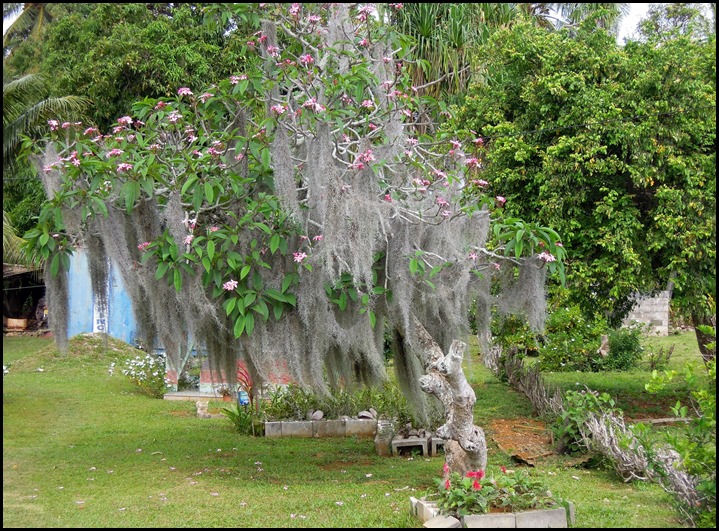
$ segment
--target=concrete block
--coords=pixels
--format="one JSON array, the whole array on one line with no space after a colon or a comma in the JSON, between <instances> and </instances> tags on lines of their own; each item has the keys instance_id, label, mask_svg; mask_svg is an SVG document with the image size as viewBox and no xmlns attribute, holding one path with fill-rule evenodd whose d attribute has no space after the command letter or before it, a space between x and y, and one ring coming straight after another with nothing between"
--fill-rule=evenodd
<instances>
[{"instance_id":1,"label":"concrete block","mask_svg":"<svg viewBox=\"0 0 719 531\"><path fill-rule=\"evenodd\" d=\"M419 499L417 505L417 516L423 523L439 515L439 509L437 506L436 502L428 501L423 499Z\"/></svg>"},{"instance_id":2,"label":"concrete block","mask_svg":"<svg viewBox=\"0 0 719 531\"><path fill-rule=\"evenodd\" d=\"M377 420L372 420L349 419L345 421L345 436L355 436L363 438L371 438L375 436L377 431Z\"/></svg>"},{"instance_id":3,"label":"concrete block","mask_svg":"<svg viewBox=\"0 0 719 531\"><path fill-rule=\"evenodd\" d=\"M463 527L468 528L512 528L519 527L516 522L515 515L514 513L487 513L489 514L473 515L468 515L463 517L462 521Z\"/></svg>"},{"instance_id":4,"label":"concrete block","mask_svg":"<svg viewBox=\"0 0 719 531\"><path fill-rule=\"evenodd\" d=\"M566 513L564 507L554 509L536 510L515 513L516 523L516 527L521 528L568 528Z\"/></svg>"},{"instance_id":5,"label":"concrete block","mask_svg":"<svg viewBox=\"0 0 719 531\"><path fill-rule=\"evenodd\" d=\"M277 438L282 437L282 422L276 421L278 422L265 422L264 426L265 428L265 437Z\"/></svg>"},{"instance_id":6,"label":"concrete block","mask_svg":"<svg viewBox=\"0 0 719 531\"><path fill-rule=\"evenodd\" d=\"M568 513L569 521L573 526L575 522L575 510L576 512L575 506L573 502L567 502L568 504Z\"/></svg>"},{"instance_id":7,"label":"concrete block","mask_svg":"<svg viewBox=\"0 0 719 531\"><path fill-rule=\"evenodd\" d=\"M392 441L392 453L397 456L399 448L410 448L415 447L420 448L423 456L429 456L429 437L415 437L401 438L395 437Z\"/></svg>"},{"instance_id":8,"label":"concrete block","mask_svg":"<svg viewBox=\"0 0 719 531\"><path fill-rule=\"evenodd\" d=\"M318 438L335 437L345 437L345 421L341 420L315 420L310 422L312 422L313 430L313 436Z\"/></svg>"},{"instance_id":9,"label":"concrete block","mask_svg":"<svg viewBox=\"0 0 719 531\"><path fill-rule=\"evenodd\" d=\"M410 503L410 514L415 517L419 516L418 515L418 499L412 496L411 495L409 499Z\"/></svg>"},{"instance_id":10,"label":"concrete block","mask_svg":"<svg viewBox=\"0 0 719 531\"><path fill-rule=\"evenodd\" d=\"M446 516L438 515L423 523L423 528L461 528L462 526L460 521L456 518L450 516Z\"/></svg>"},{"instance_id":11,"label":"concrete block","mask_svg":"<svg viewBox=\"0 0 719 531\"><path fill-rule=\"evenodd\" d=\"M314 435L312 421L282 421L282 436L285 437L289 436L300 437L305 437L312 438Z\"/></svg>"},{"instance_id":12,"label":"concrete block","mask_svg":"<svg viewBox=\"0 0 719 531\"><path fill-rule=\"evenodd\" d=\"M444 443L445 443L444 439L435 436L431 436L430 441L430 456L436 456L440 447L444 449Z\"/></svg>"}]
</instances>

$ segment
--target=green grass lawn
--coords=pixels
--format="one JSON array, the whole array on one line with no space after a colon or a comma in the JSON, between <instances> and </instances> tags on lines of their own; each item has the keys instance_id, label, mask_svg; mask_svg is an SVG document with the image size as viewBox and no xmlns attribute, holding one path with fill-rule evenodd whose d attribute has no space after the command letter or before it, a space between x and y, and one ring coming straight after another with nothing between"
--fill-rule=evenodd
<instances>
[{"instance_id":1,"label":"green grass lawn","mask_svg":"<svg viewBox=\"0 0 719 531\"><path fill-rule=\"evenodd\" d=\"M10 372L3 380L3 527L421 527L421 522L409 514L409 496L423 496L441 473L442 457L378 457L372 439L266 439L237 435L228 419L196 419L194 403L156 400L142 394L118 372L111 377L106 369L112 360L121 360L137 351L122 344L85 337L72 339L69 355L59 355L48 339L3 337L3 364L11 363ZM541 478L557 497L575 502L577 517L575 527L680 527L667 495L656 485L625 484L609 470L575 468L565 459L557 457L539 463L531 472ZM494 419L530 416L531 408L523 397L492 376L477 360L467 363L467 373L477 393L476 418L479 425ZM511 465L510 459L490 443L490 466Z\"/></svg>"}]
</instances>

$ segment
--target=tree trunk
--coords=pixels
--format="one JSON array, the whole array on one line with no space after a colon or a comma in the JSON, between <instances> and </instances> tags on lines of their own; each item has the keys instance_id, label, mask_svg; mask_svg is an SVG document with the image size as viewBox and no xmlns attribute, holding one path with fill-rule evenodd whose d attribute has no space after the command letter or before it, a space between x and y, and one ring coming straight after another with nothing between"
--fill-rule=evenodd
<instances>
[{"instance_id":1,"label":"tree trunk","mask_svg":"<svg viewBox=\"0 0 719 531\"><path fill-rule=\"evenodd\" d=\"M445 440L445 461L452 471L464 476L468 471L484 470L487 462L487 451L485 435L482 429L473 423L473 407L476 401L476 395L466 379L462 366L463 355L467 345L457 340L453 341L447 354L443 354L441 349L420 323L416 322L417 333L426 355L425 375L420 378L420 384L423 391L436 396L444 406L446 422L435 432Z\"/></svg>"},{"instance_id":2,"label":"tree trunk","mask_svg":"<svg viewBox=\"0 0 719 531\"><path fill-rule=\"evenodd\" d=\"M705 365L715 358L715 347L710 349L709 344L715 342L716 340L715 336L702 332L698 327L702 325L708 326L715 329L716 325L715 317L693 312L692 315L692 323L694 327L695 334L700 352L704 361Z\"/></svg>"}]
</instances>

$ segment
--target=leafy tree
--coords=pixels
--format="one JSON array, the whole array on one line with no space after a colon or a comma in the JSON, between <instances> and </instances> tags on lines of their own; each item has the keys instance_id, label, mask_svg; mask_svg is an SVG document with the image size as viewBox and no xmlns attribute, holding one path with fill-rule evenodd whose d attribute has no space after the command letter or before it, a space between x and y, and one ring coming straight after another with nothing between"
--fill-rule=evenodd
<instances>
[{"instance_id":1,"label":"leafy tree","mask_svg":"<svg viewBox=\"0 0 719 531\"><path fill-rule=\"evenodd\" d=\"M546 33L527 23L497 33L476 57L492 75L484 82L475 84L452 122L481 134L488 149L484 155L485 178L507 201L508 211L558 228L573 253L568 268L568 286L589 315L598 310L618 324L629 308L634 291L650 292L673 284L675 304L700 325L713 311L716 271L715 65L716 57L714 38L702 43L680 36L663 42L631 43L620 49L609 34L584 24L574 36L564 32ZM705 342L698 336L701 349Z\"/></svg>"},{"instance_id":2,"label":"leafy tree","mask_svg":"<svg viewBox=\"0 0 719 531\"><path fill-rule=\"evenodd\" d=\"M45 75L51 95L75 94L89 98L95 103L91 121L104 130L117 118L129 113L134 102L145 97L166 97L173 93L174 88L182 83L194 86L215 81L227 76L231 68L242 62L238 46L228 40L219 26L212 30L203 23L203 4L164 4L98 3L94 4L62 4L62 16L56 16L52 24L47 26L41 41L27 41L14 47L13 52L4 65L8 71L18 74L35 71Z\"/></svg>"},{"instance_id":3,"label":"leafy tree","mask_svg":"<svg viewBox=\"0 0 719 531\"><path fill-rule=\"evenodd\" d=\"M50 194L35 228L26 234L31 246L47 260L48 293L54 312L51 324L61 345L65 336L66 276L72 251L81 243L88 252L93 288L102 298L109 256L117 265L131 297L144 344L160 339L171 363L177 363L192 341L208 352L211 361L232 376L239 356L258 383L281 362L300 384L323 390L384 379L386 326L401 386L420 412L425 398L417 378L425 371L427 338L445 349L468 331L468 304L478 297L479 329L486 332L494 302L501 301L501 312L524 314L535 329L542 328L545 307L544 280L547 272L562 272L563 249L558 234L550 228L504 215L505 202L480 177L477 138L451 135L416 136L413 116L418 104L393 28L376 18L372 6L283 4L264 8L235 4L207 9L212 22L225 28L240 20L254 27L234 31L249 53L239 69L210 87L180 86L172 97L142 99L105 134L93 126L55 127L42 152L42 175ZM489 292L493 282L502 296Z\"/></svg>"}]
</instances>

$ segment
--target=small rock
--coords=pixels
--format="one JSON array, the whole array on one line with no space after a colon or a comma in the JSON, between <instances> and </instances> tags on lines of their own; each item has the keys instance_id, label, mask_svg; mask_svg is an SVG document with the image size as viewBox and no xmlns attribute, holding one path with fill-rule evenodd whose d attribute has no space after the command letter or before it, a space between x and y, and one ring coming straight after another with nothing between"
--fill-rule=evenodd
<instances>
[{"instance_id":1,"label":"small rock","mask_svg":"<svg viewBox=\"0 0 719 531\"><path fill-rule=\"evenodd\" d=\"M373 419L372 414L368 411L360 411L357 416L360 419L364 419L371 420Z\"/></svg>"},{"instance_id":2,"label":"small rock","mask_svg":"<svg viewBox=\"0 0 719 531\"><path fill-rule=\"evenodd\" d=\"M416 429L411 429L408 434L411 437L415 437L419 435L419 431Z\"/></svg>"},{"instance_id":3,"label":"small rock","mask_svg":"<svg viewBox=\"0 0 719 531\"><path fill-rule=\"evenodd\" d=\"M323 411L319 410L317 410L313 412L311 416L311 420L321 420L324 416L324 415Z\"/></svg>"},{"instance_id":4,"label":"small rock","mask_svg":"<svg viewBox=\"0 0 719 531\"><path fill-rule=\"evenodd\" d=\"M370 408L369 411L371 414L373 419L376 419L377 417L377 412L374 408Z\"/></svg>"}]
</instances>

